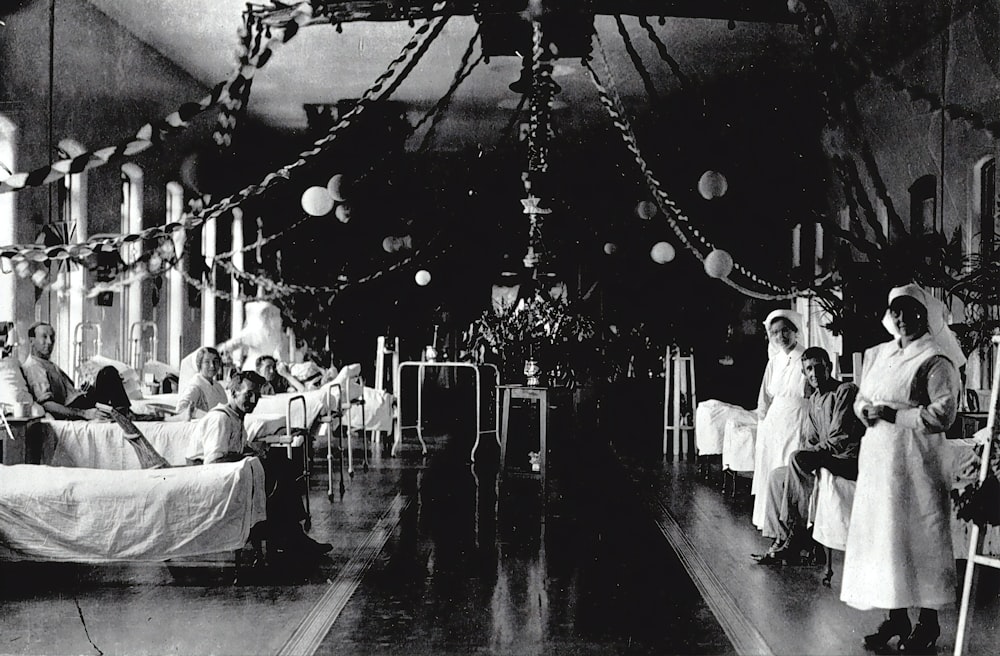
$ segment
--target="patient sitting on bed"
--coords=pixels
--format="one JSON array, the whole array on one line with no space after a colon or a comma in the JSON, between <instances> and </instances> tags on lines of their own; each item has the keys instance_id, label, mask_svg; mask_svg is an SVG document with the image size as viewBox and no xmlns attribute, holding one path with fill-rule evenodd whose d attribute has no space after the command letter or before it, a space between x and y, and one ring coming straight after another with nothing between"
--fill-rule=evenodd
<instances>
[{"instance_id":1,"label":"patient sitting on bed","mask_svg":"<svg viewBox=\"0 0 1000 656\"><path fill-rule=\"evenodd\" d=\"M302 392L307 388L298 379L291 375L291 371L286 363L278 363L275 357L270 355L260 355L256 361L256 372L266 379L260 394L267 396L295 391Z\"/></svg>"},{"instance_id":2,"label":"patient sitting on bed","mask_svg":"<svg viewBox=\"0 0 1000 656\"><path fill-rule=\"evenodd\" d=\"M225 404L228 400L225 388L218 382L217 378L222 366L222 360L220 354L214 347L202 347L196 352L195 361L198 372L189 380L185 384L179 395L174 420L188 420L202 417L211 409L220 404Z\"/></svg>"},{"instance_id":3,"label":"patient sitting on bed","mask_svg":"<svg viewBox=\"0 0 1000 656\"><path fill-rule=\"evenodd\" d=\"M196 425L186 457L189 464L209 464L217 462L233 462L252 455L260 455L265 474L265 488L267 492L267 518L269 550L273 547L288 554L303 556L316 556L329 552L333 545L315 541L304 533L300 522L307 517L301 501L295 467L279 449L273 449L259 453L249 446L244 419L257 405L264 380L258 373L250 371L241 371L233 374L228 383L229 400L211 409Z\"/></svg>"},{"instance_id":4,"label":"patient sitting on bed","mask_svg":"<svg viewBox=\"0 0 1000 656\"><path fill-rule=\"evenodd\" d=\"M100 368L92 383L79 390L70 377L50 359L54 346L55 331L51 325L45 322L37 322L29 328L30 354L23 364L23 373L37 402L56 419L75 420L79 419L92 420L110 419L109 414L96 408L97 403L109 405L123 414L130 414L131 403L125 391L121 377L113 366Z\"/></svg>"}]
</instances>

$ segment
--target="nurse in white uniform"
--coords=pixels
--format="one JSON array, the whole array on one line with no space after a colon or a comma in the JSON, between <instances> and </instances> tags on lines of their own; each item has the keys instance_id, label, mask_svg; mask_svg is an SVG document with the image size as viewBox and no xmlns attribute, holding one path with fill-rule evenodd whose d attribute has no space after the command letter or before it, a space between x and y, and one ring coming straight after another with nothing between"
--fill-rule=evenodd
<instances>
[{"instance_id":1,"label":"nurse in white uniform","mask_svg":"<svg viewBox=\"0 0 1000 656\"><path fill-rule=\"evenodd\" d=\"M808 404L805 394L806 381L801 366L801 356L805 349L800 342L802 319L800 314L791 310L775 310L766 317L764 325L769 337L768 353L769 357L759 393L757 411L759 420L755 448L755 464L751 490L755 496L752 521L758 529L762 529L765 521L768 477L775 468L787 465L790 454L801 447L802 427L808 416Z\"/></svg>"},{"instance_id":2,"label":"nurse in white uniform","mask_svg":"<svg viewBox=\"0 0 1000 656\"><path fill-rule=\"evenodd\" d=\"M956 577L951 537L948 487L942 467L943 434L955 419L960 385L958 368L966 362L953 333L947 326L944 305L917 285L893 288L883 323L894 339L866 350L854 412L869 426L861 441L857 486L846 547L841 599L857 609L887 609L889 614L874 633L864 637L865 648L883 652L890 641L898 637L898 650L903 653L933 653L940 632L936 609L954 602ZM920 608L917 624L911 627L907 608Z\"/></svg>"}]
</instances>

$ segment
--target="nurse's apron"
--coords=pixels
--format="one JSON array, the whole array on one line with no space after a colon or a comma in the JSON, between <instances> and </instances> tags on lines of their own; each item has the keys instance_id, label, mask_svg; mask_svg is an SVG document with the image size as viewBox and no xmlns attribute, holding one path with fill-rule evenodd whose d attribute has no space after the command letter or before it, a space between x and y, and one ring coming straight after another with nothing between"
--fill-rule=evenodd
<instances>
[{"instance_id":1,"label":"nurse's apron","mask_svg":"<svg viewBox=\"0 0 1000 656\"><path fill-rule=\"evenodd\" d=\"M787 465L790 454L800 448L804 424L808 419L808 400L804 397L805 379L801 369L801 354L804 349L797 347L791 355L798 355L785 360L771 360L772 370L770 380L766 381L766 391L773 398L765 416L758 425L756 434L754 474L751 489L754 499L752 522L759 529L763 529L766 512L768 478L775 468Z\"/></svg>"},{"instance_id":2,"label":"nurse's apron","mask_svg":"<svg viewBox=\"0 0 1000 656\"><path fill-rule=\"evenodd\" d=\"M889 609L913 607L937 608L953 603L955 596L955 569L951 535L948 489L942 466L943 434L903 428L894 423L880 421L867 429L861 441L857 484L847 540L841 594L841 599L850 606L863 610L872 608ZM858 396L873 404L885 404L897 409L918 407L910 398L911 385L920 366L933 356L942 354L933 341L911 353L899 353L895 342L890 342L867 350Z\"/></svg>"}]
</instances>

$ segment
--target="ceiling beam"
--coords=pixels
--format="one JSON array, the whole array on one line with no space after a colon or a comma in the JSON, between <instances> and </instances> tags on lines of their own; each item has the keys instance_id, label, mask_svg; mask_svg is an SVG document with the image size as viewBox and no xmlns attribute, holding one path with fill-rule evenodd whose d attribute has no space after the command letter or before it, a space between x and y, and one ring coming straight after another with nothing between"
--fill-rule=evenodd
<instances>
[{"instance_id":1,"label":"ceiling beam","mask_svg":"<svg viewBox=\"0 0 1000 656\"><path fill-rule=\"evenodd\" d=\"M622 15L719 19L749 22L782 23L795 23L797 19L787 9L786 0L542 0L545 11L600 15ZM440 15L462 15L481 16L491 14L518 14L526 11L527 0L452 0L443 11L436 11L432 0L313 0L315 22L341 23L363 21L402 21L431 18ZM262 19L278 18L288 10L289 4L277 1L272 4L262 5L250 4L251 10Z\"/></svg>"}]
</instances>

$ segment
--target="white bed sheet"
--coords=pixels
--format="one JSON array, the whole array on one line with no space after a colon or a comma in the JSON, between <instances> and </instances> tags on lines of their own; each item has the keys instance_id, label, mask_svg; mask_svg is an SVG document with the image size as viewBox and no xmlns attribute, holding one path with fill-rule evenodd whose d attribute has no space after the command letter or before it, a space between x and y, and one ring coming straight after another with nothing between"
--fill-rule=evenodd
<instances>
[{"instance_id":1,"label":"white bed sheet","mask_svg":"<svg viewBox=\"0 0 1000 656\"><path fill-rule=\"evenodd\" d=\"M301 392L290 392L261 397L255 409L248 417L247 429L250 436L272 434L284 428L283 419L288 411L288 401L301 393L306 403L306 425L312 427L325 409L327 387L330 383L318 389ZM351 427L357 430L364 429L390 432L392 428L394 399L391 393L365 386L360 393L365 403L365 421L362 427L360 407L356 406L351 414ZM178 394L162 394L147 396L144 401L161 408L170 408L176 406ZM281 426L276 428L274 422L268 425L275 430L253 429L250 417L265 417L272 421L279 415L282 417ZM339 391L335 388L333 394L335 404L339 401ZM357 387L351 385L351 396L357 398ZM298 413L298 401L292 412ZM293 418L298 420L297 414Z\"/></svg>"},{"instance_id":2,"label":"white bed sheet","mask_svg":"<svg viewBox=\"0 0 1000 656\"><path fill-rule=\"evenodd\" d=\"M120 470L141 468L135 449L124 437L123 429L113 422L71 421L65 420L45 419L31 429L37 431L41 442L40 464L52 466ZM194 422L135 422L136 426L158 453L174 466L186 465L186 455L193 431ZM284 431L285 421L283 415L256 415L245 419L248 435L252 438Z\"/></svg>"},{"instance_id":3,"label":"white bed sheet","mask_svg":"<svg viewBox=\"0 0 1000 656\"><path fill-rule=\"evenodd\" d=\"M156 561L236 550L244 545L254 524L265 519L264 471L258 459L248 458L239 462L155 470L114 471L27 465L0 466L0 552L8 559L87 562Z\"/></svg>"}]
</instances>

